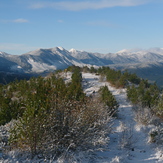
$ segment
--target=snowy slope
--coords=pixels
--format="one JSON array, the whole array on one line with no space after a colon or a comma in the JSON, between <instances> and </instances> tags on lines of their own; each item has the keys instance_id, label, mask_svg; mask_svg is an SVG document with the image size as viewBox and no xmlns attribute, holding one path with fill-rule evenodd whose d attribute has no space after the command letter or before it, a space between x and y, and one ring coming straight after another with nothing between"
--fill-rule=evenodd
<instances>
[{"instance_id":1,"label":"snowy slope","mask_svg":"<svg viewBox=\"0 0 163 163\"><path fill-rule=\"evenodd\" d=\"M53 47L55 48L43 49L37 49L21 55L11 55L4 52L0 52L0 71L7 73L11 72L14 73L37 74L44 74L60 69L64 69L72 65L80 66L81 67L86 66L90 67L92 66L96 67L103 66L108 66L115 69L121 70L123 71L127 69L129 72L136 73L139 77L144 78L157 83L158 85L162 86L163 80L162 78L163 74L163 48L157 48L146 50L138 50L134 51L125 49L120 51L116 53L110 53L106 54L96 53L89 52L72 49L68 51L62 47Z\"/></svg>"},{"instance_id":2,"label":"snowy slope","mask_svg":"<svg viewBox=\"0 0 163 163\"><path fill-rule=\"evenodd\" d=\"M55 48L43 49L37 49L21 55L11 55L4 52L0 52L0 62L6 62L6 66L14 72L15 69L10 68L11 63L11 61L13 65L16 65L21 67L22 71L29 73L38 73L46 71L50 71L58 69L62 69L66 68L71 65L81 66L85 65L104 66L122 64L124 69L126 65L131 64L140 64L146 67L146 65L150 63L157 64L157 62L163 62L163 50L162 48L158 48L147 50L133 51L124 49L116 53L111 53L105 54L82 51L74 50L76 49L67 50L62 47L53 47ZM2 71L4 67L0 67L0 71Z\"/></svg>"},{"instance_id":3,"label":"snowy slope","mask_svg":"<svg viewBox=\"0 0 163 163\"><path fill-rule=\"evenodd\" d=\"M163 50L160 48L156 48L158 49L143 50L137 51L133 51L125 49L117 52L118 53L110 53L106 54L94 53L82 51L80 51L73 49L70 50L72 56L77 59L85 63L89 63L91 62L95 65L104 66L102 65L117 64L125 64L149 62L163 61Z\"/></svg>"},{"instance_id":4,"label":"snowy slope","mask_svg":"<svg viewBox=\"0 0 163 163\"><path fill-rule=\"evenodd\" d=\"M120 105L118 111L118 116L114 121L113 129L113 133L109 135L110 139L110 143L108 147L108 150L103 152L97 152L96 155L96 161L100 163L150 163L163 162L163 158L162 151L156 149L153 144L149 144L148 141L148 131L154 126L149 126L147 127L139 125L134 121L134 114L132 109L132 105L127 101L126 93L126 89L116 89L113 87L111 87L109 83L105 82L100 82L99 80L99 76L98 76L94 74L84 73L83 76L85 82L89 84L85 86L85 92L88 96L89 95L94 91L98 92L98 89L102 86L107 85L109 89L113 94L116 98Z\"/></svg>"},{"instance_id":5,"label":"snowy slope","mask_svg":"<svg viewBox=\"0 0 163 163\"><path fill-rule=\"evenodd\" d=\"M103 59L104 55L99 53L94 53L83 51L79 51L74 49L70 49L69 51L71 56L72 56L78 60L85 64L88 64L98 66L105 66L107 63L107 65L112 63L112 61L104 60Z\"/></svg>"},{"instance_id":6,"label":"snowy slope","mask_svg":"<svg viewBox=\"0 0 163 163\"><path fill-rule=\"evenodd\" d=\"M82 63L71 56L68 51L61 47L55 47L57 48L43 49L38 49L34 51L32 51L22 55L21 57L24 57L25 61L31 65L31 71L36 73L46 71L50 71L54 70L67 68L69 66L73 64L78 65L83 65Z\"/></svg>"},{"instance_id":7,"label":"snowy slope","mask_svg":"<svg viewBox=\"0 0 163 163\"><path fill-rule=\"evenodd\" d=\"M8 69L14 72L16 70L15 66L13 69L13 65L14 65L21 67L22 71L26 72L27 73L39 73L48 72L60 69L64 69L72 65L82 66L86 65L69 54L71 53L70 52L61 47L54 47L56 48L42 49L37 49L21 55L13 55L7 54L3 52L0 52L0 62L5 62L5 66L9 68ZM0 67L0 71L5 71L6 69L7 68L4 69L1 65ZM11 63L13 64L12 66Z\"/></svg>"}]
</instances>

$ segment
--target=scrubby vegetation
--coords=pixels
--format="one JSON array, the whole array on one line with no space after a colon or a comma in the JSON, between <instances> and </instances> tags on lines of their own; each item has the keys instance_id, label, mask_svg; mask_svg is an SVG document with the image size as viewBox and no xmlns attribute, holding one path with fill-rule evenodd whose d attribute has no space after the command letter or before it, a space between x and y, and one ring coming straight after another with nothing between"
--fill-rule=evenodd
<instances>
[{"instance_id":1,"label":"scrubby vegetation","mask_svg":"<svg viewBox=\"0 0 163 163\"><path fill-rule=\"evenodd\" d=\"M88 72L92 73L96 73L100 75L102 76L100 77L106 78L106 82L107 81L112 85L117 88L121 88L126 87L129 83L138 84L140 83L141 79L135 74L131 74L128 72L127 71L123 72L112 69L108 67L101 67L97 69L96 69L93 67L90 68L90 69L87 67L83 67L82 70Z\"/></svg>"},{"instance_id":2,"label":"scrubby vegetation","mask_svg":"<svg viewBox=\"0 0 163 163\"><path fill-rule=\"evenodd\" d=\"M147 125L151 124L155 126L157 130L153 130L148 134L151 138L152 142L162 142L163 138L162 129L163 123L162 125L163 113L163 96L161 91L157 85L156 84L156 83L152 84L147 81L147 80L139 78L136 74L131 74L126 71L122 73L121 71L117 71L109 68L110 67L102 67L98 69L93 68L92 66L89 70L89 71L95 73L100 74L102 79L106 79L111 85L117 88L127 88L127 96L129 100L133 104L133 108L135 115L135 120L140 124ZM105 104L107 104L108 103L104 100ZM101 89L104 91L106 88ZM85 70L87 70L88 71L86 67ZM112 102L114 101L113 99Z\"/></svg>"},{"instance_id":3,"label":"scrubby vegetation","mask_svg":"<svg viewBox=\"0 0 163 163\"><path fill-rule=\"evenodd\" d=\"M140 110L141 107L142 112L143 112L148 109L150 113L150 114L160 116L161 114L161 108L159 107L161 102L162 101L160 97L161 97L161 93L159 89L156 84L149 84L148 81L144 80L140 80L142 81L138 84L140 85L134 85L128 86L127 91L127 93L128 99L136 106L134 107Z\"/></svg>"},{"instance_id":4,"label":"scrubby vegetation","mask_svg":"<svg viewBox=\"0 0 163 163\"><path fill-rule=\"evenodd\" d=\"M14 124L10 131L9 144L11 149L18 149L22 152L30 151L32 159L36 155L40 154L44 157L51 157L56 158L63 154L66 150L73 151L84 150L96 148L104 146L108 143L108 134L111 128L107 126L111 121L110 111L107 109L115 110L118 106L116 101L108 90L106 92L102 91L102 98L96 97L87 97L83 91L82 84L82 76L79 67L70 67L71 71L72 71L71 82L65 83L64 79L61 78L59 74L52 74L45 78L41 77L36 78L32 78L28 81L24 80L11 83L0 87L1 94L0 113L0 124L3 125L15 119Z\"/></svg>"},{"instance_id":5,"label":"scrubby vegetation","mask_svg":"<svg viewBox=\"0 0 163 163\"><path fill-rule=\"evenodd\" d=\"M139 124L142 124L146 126L151 125L155 126L153 127L155 128L150 131L149 132L149 142L156 143L160 145L162 145L163 143L163 130L162 132L163 124L162 122L163 118L163 96L160 89L158 87L154 82L154 84L150 84L147 80L143 80L143 78L140 83L136 85L131 85L127 87L127 94L128 98L133 104L134 105L135 119Z\"/></svg>"},{"instance_id":6,"label":"scrubby vegetation","mask_svg":"<svg viewBox=\"0 0 163 163\"><path fill-rule=\"evenodd\" d=\"M101 87L98 92L98 95L89 97L84 93L82 85L82 72L88 72L100 75L101 80L107 81L113 86L117 88L127 88L127 96L134 106L134 110L136 114L135 119L139 122L146 125L153 123L154 121L153 116L163 119L163 97L159 89L156 84L149 84L147 80L141 79L134 74L131 74L126 71L122 73L122 72L111 69L108 67L101 67L97 69L93 68L71 66L63 71L59 71L46 77L39 77L28 80L15 81L6 85L0 85L0 125L4 125L12 121L13 123L10 128L8 141L7 142L10 149L18 149L21 153L30 152L32 158L39 154L44 158L52 158L56 159L68 151L84 151L90 149L98 149L98 147L105 147L109 141L108 135L111 130L110 123L111 125L112 117L117 112L119 105L115 98L110 91L107 86ZM162 133L161 127L155 130L150 133L151 138L151 142L156 142ZM69 82L65 81L61 74L68 73L66 72L71 72L72 76Z\"/></svg>"}]
</instances>

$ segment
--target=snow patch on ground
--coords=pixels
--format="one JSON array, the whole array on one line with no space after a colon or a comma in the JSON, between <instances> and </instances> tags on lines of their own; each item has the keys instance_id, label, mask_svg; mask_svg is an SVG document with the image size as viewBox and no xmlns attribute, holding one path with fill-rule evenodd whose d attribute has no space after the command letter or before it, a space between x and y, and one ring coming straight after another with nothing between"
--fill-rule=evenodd
<instances>
[{"instance_id":1,"label":"snow patch on ground","mask_svg":"<svg viewBox=\"0 0 163 163\"><path fill-rule=\"evenodd\" d=\"M159 163L163 162L163 151L159 149L159 150L155 148L155 145L148 142L149 132L153 126L145 126L137 124L134 120L134 115L132 107L132 104L127 100L126 89L116 89L113 87L107 82L102 82L100 81L100 77L94 74L87 73L83 73L82 75L84 79L84 90L87 95L91 95L91 93L96 92L98 91L101 86L103 86L107 85L109 89L113 94L119 103L119 107L117 117L114 121L113 130L112 134L109 135L110 139L110 143L108 146L108 150L106 151L100 152L96 152L97 162L104 163L130 163L128 162L137 163Z\"/></svg>"},{"instance_id":2,"label":"snow patch on ground","mask_svg":"<svg viewBox=\"0 0 163 163\"><path fill-rule=\"evenodd\" d=\"M13 65L15 66L11 66L11 70L21 72L23 71L23 68L22 67L18 65Z\"/></svg>"}]
</instances>

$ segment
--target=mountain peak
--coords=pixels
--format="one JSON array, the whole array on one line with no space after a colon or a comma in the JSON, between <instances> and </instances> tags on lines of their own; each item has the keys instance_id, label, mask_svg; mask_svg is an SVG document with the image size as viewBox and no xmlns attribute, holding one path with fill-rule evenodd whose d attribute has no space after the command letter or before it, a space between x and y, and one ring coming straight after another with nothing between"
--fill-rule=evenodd
<instances>
[{"instance_id":1,"label":"mountain peak","mask_svg":"<svg viewBox=\"0 0 163 163\"><path fill-rule=\"evenodd\" d=\"M64 48L59 46L58 48L57 46L58 49L62 51L65 50Z\"/></svg>"},{"instance_id":2,"label":"mountain peak","mask_svg":"<svg viewBox=\"0 0 163 163\"><path fill-rule=\"evenodd\" d=\"M117 54L122 53L129 53L131 51L127 49L123 49L115 53L119 53Z\"/></svg>"},{"instance_id":3,"label":"mountain peak","mask_svg":"<svg viewBox=\"0 0 163 163\"><path fill-rule=\"evenodd\" d=\"M6 56L10 54L3 52L1 52L0 50L0 56Z\"/></svg>"},{"instance_id":4,"label":"mountain peak","mask_svg":"<svg viewBox=\"0 0 163 163\"><path fill-rule=\"evenodd\" d=\"M78 52L77 51L77 50L73 48L69 50L69 52L74 53Z\"/></svg>"}]
</instances>

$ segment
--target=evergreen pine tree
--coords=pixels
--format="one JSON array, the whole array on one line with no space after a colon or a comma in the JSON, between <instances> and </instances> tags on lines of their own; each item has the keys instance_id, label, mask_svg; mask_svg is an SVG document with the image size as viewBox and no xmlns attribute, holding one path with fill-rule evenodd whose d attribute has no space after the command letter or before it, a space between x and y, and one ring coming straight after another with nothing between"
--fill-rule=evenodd
<instances>
[{"instance_id":1,"label":"evergreen pine tree","mask_svg":"<svg viewBox=\"0 0 163 163\"><path fill-rule=\"evenodd\" d=\"M100 93L100 97L102 101L103 102L104 102L107 107L108 113L111 114L115 113L117 110L119 106L118 103L115 98L109 90L107 86L103 86L105 87L101 87L99 91Z\"/></svg>"}]
</instances>

